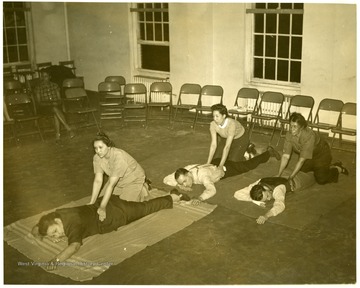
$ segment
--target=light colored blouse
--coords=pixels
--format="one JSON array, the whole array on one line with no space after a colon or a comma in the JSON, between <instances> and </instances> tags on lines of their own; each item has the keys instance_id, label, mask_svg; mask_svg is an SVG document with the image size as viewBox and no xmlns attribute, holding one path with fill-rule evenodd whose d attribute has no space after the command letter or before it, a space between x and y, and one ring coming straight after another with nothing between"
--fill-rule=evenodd
<instances>
[{"instance_id":1,"label":"light colored blouse","mask_svg":"<svg viewBox=\"0 0 360 288\"><path fill-rule=\"evenodd\" d=\"M226 121L225 124L221 127L214 122L216 121L212 121L210 124L210 131L216 131L220 136L224 138L228 138L229 135L234 135L234 139L238 139L239 138L244 134L245 130L245 129L241 124L240 122L234 119L228 117L225 121Z\"/></svg>"}]
</instances>

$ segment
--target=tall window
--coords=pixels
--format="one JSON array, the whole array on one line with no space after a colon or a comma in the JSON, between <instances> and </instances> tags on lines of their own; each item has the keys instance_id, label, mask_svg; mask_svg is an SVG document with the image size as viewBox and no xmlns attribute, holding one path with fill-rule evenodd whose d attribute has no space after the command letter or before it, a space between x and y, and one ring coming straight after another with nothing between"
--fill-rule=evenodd
<instances>
[{"instance_id":1,"label":"tall window","mask_svg":"<svg viewBox=\"0 0 360 288\"><path fill-rule=\"evenodd\" d=\"M168 3L137 3L135 8L131 8L131 12L137 12L137 29L138 61L139 68L149 70L168 72L170 71L169 35L169 22Z\"/></svg>"},{"instance_id":2,"label":"tall window","mask_svg":"<svg viewBox=\"0 0 360 288\"><path fill-rule=\"evenodd\" d=\"M25 2L3 2L3 64L17 63L24 62L29 62L29 56L28 31L27 30L26 12L27 10Z\"/></svg>"},{"instance_id":3,"label":"tall window","mask_svg":"<svg viewBox=\"0 0 360 288\"><path fill-rule=\"evenodd\" d=\"M255 3L255 9L248 9L247 13L254 13L253 48L253 79L263 79L278 82L297 83L301 82L302 37L303 29L303 3Z\"/></svg>"}]
</instances>

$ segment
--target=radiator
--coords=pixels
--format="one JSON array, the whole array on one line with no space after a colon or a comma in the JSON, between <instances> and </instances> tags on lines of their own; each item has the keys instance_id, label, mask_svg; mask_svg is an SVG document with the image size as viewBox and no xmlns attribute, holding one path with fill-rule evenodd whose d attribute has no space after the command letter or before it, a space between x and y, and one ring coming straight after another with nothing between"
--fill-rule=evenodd
<instances>
[{"instance_id":1,"label":"radiator","mask_svg":"<svg viewBox=\"0 0 360 288\"><path fill-rule=\"evenodd\" d=\"M145 85L147 90L147 98L149 102L150 87L153 82L165 82L169 81L169 78L156 77L151 76L135 75L133 78L134 83L141 83ZM168 102L168 95L163 95L163 93L158 92L160 93L153 93L152 96L152 101L155 102ZM137 95L134 95L134 101L137 102L144 102L143 98L141 97L137 97Z\"/></svg>"}]
</instances>

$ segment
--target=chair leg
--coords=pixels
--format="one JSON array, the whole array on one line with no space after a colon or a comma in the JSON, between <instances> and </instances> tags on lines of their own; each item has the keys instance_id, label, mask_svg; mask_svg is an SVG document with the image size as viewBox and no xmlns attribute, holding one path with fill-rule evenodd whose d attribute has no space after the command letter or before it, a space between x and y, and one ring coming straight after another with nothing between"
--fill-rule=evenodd
<instances>
[{"instance_id":1,"label":"chair leg","mask_svg":"<svg viewBox=\"0 0 360 288\"><path fill-rule=\"evenodd\" d=\"M334 142L336 133L333 133L332 141L331 142L330 149L334 148L333 147Z\"/></svg>"},{"instance_id":2,"label":"chair leg","mask_svg":"<svg viewBox=\"0 0 360 288\"><path fill-rule=\"evenodd\" d=\"M98 132L100 132L100 128L96 119L95 113L93 112L91 112L95 122L96 126L98 130Z\"/></svg>"},{"instance_id":3,"label":"chair leg","mask_svg":"<svg viewBox=\"0 0 360 288\"><path fill-rule=\"evenodd\" d=\"M195 116L193 124L193 130L195 130L195 126L197 121L198 115L198 111L194 112L196 113Z\"/></svg>"}]
</instances>

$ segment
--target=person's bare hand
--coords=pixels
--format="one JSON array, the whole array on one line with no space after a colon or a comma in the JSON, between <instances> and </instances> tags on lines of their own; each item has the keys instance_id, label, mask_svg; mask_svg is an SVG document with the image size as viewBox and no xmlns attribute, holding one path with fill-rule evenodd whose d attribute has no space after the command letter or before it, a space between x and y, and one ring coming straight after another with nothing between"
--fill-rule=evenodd
<instances>
[{"instance_id":1,"label":"person's bare hand","mask_svg":"<svg viewBox=\"0 0 360 288\"><path fill-rule=\"evenodd\" d=\"M258 224L264 224L267 220L268 218L265 216L259 216L256 221Z\"/></svg>"},{"instance_id":2,"label":"person's bare hand","mask_svg":"<svg viewBox=\"0 0 360 288\"><path fill-rule=\"evenodd\" d=\"M99 207L97 211L98 215L99 215L99 219L100 221L104 221L106 218L106 209L105 209L101 207Z\"/></svg>"}]
</instances>

